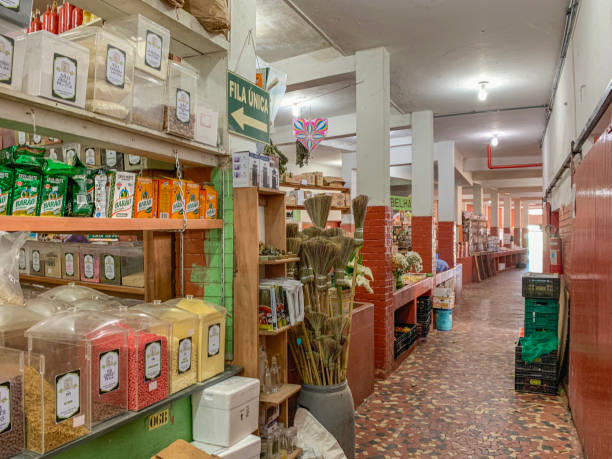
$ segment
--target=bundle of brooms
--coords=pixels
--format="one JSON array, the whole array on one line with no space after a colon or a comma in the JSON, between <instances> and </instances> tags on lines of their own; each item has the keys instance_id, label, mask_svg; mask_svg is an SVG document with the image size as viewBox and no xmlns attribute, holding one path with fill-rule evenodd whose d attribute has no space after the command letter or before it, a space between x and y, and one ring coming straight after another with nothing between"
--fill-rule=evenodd
<instances>
[{"instance_id":1,"label":"bundle of brooms","mask_svg":"<svg viewBox=\"0 0 612 459\"><path fill-rule=\"evenodd\" d=\"M318 195L305 201L305 206L314 226L297 233L293 225L288 230L292 246L299 250L300 263L290 272L304 284L306 314L304 322L291 330L289 337L290 350L302 379L306 384L321 385L332 385L341 383L346 380L355 292L357 270L353 271L352 279L345 278L346 267L351 259L358 258L363 242L363 227L369 198L363 194L353 200L352 207L355 223L355 238L348 236L339 228L325 229L331 205L331 196ZM348 310L343 307L343 298L348 295L350 300ZM330 300L329 292L333 287L336 292L334 301ZM334 274L335 286L332 282L332 271Z\"/></svg>"}]
</instances>

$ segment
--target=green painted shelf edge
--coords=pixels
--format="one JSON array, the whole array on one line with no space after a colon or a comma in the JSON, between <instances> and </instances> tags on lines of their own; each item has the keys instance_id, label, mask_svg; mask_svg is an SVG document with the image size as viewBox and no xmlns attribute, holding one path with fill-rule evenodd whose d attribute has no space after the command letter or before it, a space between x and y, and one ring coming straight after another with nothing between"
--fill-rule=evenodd
<instances>
[{"instance_id":1,"label":"green painted shelf edge","mask_svg":"<svg viewBox=\"0 0 612 459\"><path fill-rule=\"evenodd\" d=\"M142 419L172 405L172 403L188 397L195 392L212 386L231 377L239 374L244 370L240 365L229 366L223 373L200 383L197 383L183 390L171 395L167 398L146 408L137 412L128 412L95 426L89 434L74 441L64 445L43 455L27 451L13 457L13 459L37 459L55 456L68 451L113 431L127 424L140 418Z\"/></svg>"}]
</instances>

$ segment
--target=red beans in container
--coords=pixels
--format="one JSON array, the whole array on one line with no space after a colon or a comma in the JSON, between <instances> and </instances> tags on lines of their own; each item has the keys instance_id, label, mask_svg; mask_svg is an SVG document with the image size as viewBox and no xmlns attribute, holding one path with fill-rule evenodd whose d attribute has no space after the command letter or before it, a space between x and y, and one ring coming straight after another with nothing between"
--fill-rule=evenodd
<instances>
[{"instance_id":1,"label":"red beans in container","mask_svg":"<svg viewBox=\"0 0 612 459\"><path fill-rule=\"evenodd\" d=\"M144 312L125 310L112 313L121 319L120 325L128 329L128 406L130 411L138 411L167 397L169 388L168 365L168 339L170 335L170 323L156 318Z\"/></svg>"}]
</instances>

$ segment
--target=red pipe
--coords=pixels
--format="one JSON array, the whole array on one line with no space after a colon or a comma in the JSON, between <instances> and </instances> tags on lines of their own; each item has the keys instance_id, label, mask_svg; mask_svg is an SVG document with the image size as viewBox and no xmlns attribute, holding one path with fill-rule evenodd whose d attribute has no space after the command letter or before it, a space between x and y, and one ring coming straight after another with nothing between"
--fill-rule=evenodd
<instances>
[{"instance_id":1,"label":"red pipe","mask_svg":"<svg viewBox=\"0 0 612 459\"><path fill-rule=\"evenodd\" d=\"M505 165L501 165L493 166L491 157L492 149L490 144L487 145L488 155L488 169L508 169L521 168L538 167L542 167L542 163L522 164Z\"/></svg>"}]
</instances>

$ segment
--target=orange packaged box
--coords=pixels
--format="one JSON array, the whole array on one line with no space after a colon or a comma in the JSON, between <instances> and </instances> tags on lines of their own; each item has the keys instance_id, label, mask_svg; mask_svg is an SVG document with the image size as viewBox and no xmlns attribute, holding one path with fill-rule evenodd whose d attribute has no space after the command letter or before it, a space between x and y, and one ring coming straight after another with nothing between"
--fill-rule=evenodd
<instances>
[{"instance_id":1,"label":"orange packaged box","mask_svg":"<svg viewBox=\"0 0 612 459\"><path fill-rule=\"evenodd\" d=\"M206 210L206 192L205 188L201 188L199 192L200 209L200 213L199 217L200 219L204 219L207 217L205 216Z\"/></svg>"},{"instance_id":2,"label":"orange packaged box","mask_svg":"<svg viewBox=\"0 0 612 459\"><path fill-rule=\"evenodd\" d=\"M171 211L170 218L175 219L181 219L185 217L183 215L184 211L184 207L183 198L186 194L186 184L183 180L183 185L182 194L181 191L180 182L177 180L172 180L172 190L171 199L172 197L171 206Z\"/></svg>"},{"instance_id":3,"label":"orange packaged box","mask_svg":"<svg viewBox=\"0 0 612 459\"><path fill-rule=\"evenodd\" d=\"M214 187L206 185L205 187L206 197L206 206L202 211L204 214L206 219L217 219L218 192Z\"/></svg>"},{"instance_id":4,"label":"orange packaged box","mask_svg":"<svg viewBox=\"0 0 612 459\"><path fill-rule=\"evenodd\" d=\"M163 178L157 180L157 218L170 218L172 207L172 198L173 180L171 179Z\"/></svg>"},{"instance_id":5,"label":"orange packaged box","mask_svg":"<svg viewBox=\"0 0 612 459\"><path fill-rule=\"evenodd\" d=\"M200 218L201 207L200 206L200 186L193 182L184 182L185 186L185 191L186 211L187 219L196 219Z\"/></svg>"},{"instance_id":6,"label":"orange packaged box","mask_svg":"<svg viewBox=\"0 0 612 459\"><path fill-rule=\"evenodd\" d=\"M155 218L155 184L153 179L144 177L137 177L136 182L135 201L133 215L134 218Z\"/></svg>"}]
</instances>

